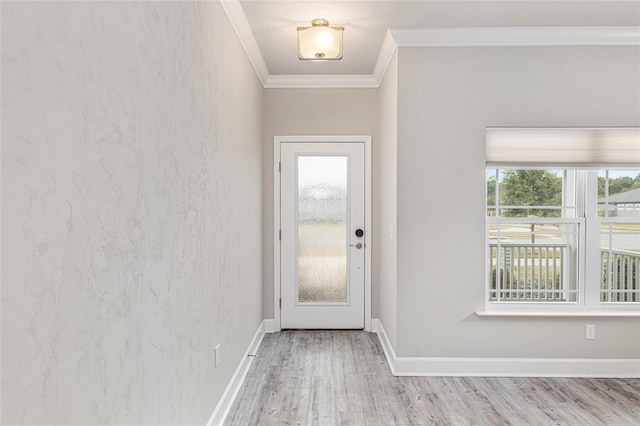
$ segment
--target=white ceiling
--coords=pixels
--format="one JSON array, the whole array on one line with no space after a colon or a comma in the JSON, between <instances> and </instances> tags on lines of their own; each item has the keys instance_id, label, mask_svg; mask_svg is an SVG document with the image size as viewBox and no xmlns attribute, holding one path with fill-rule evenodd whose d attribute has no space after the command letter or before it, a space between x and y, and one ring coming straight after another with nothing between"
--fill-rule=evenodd
<instances>
[{"instance_id":1,"label":"white ceiling","mask_svg":"<svg viewBox=\"0 0 640 426\"><path fill-rule=\"evenodd\" d=\"M241 7L270 75L302 76L317 75L372 75L387 29L439 27L499 27L538 26L640 26L640 0L627 1L607 0L603 1L511 0L492 1L472 0L468 1L452 0L443 1L415 0L374 1L370 0L328 1L307 0L287 1L265 0L240 0ZM296 25L308 22L315 18L326 18L333 24L344 24L344 58L340 61L313 62L298 60L296 52Z\"/></svg>"}]
</instances>

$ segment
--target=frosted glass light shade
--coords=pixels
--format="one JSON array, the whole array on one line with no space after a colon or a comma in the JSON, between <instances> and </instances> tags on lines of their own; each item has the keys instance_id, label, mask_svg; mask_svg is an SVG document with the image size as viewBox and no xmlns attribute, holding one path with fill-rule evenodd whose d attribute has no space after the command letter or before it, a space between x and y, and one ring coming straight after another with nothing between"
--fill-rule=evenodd
<instances>
[{"instance_id":1,"label":"frosted glass light shade","mask_svg":"<svg viewBox=\"0 0 640 426\"><path fill-rule=\"evenodd\" d=\"M342 59L342 40L344 27L338 26L329 26L329 22L324 19L314 19L311 27L298 27L298 58L302 60L338 60Z\"/></svg>"}]
</instances>

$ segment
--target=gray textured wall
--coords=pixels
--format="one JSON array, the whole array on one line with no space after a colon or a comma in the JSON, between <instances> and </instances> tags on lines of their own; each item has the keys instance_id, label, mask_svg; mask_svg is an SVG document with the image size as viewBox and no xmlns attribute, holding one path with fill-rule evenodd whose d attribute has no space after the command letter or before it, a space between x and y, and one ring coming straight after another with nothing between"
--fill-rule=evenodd
<instances>
[{"instance_id":1,"label":"gray textured wall","mask_svg":"<svg viewBox=\"0 0 640 426\"><path fill-rule=\"evenodd\" d=\"M640 126L640 49L635 47L531 47L527 48L403 48L399 49L398 168L398 334L397 352L399 356L471 357L640 358L640 318L478 318L473 311L484 308L485 245L485 127L493 126ZM597 340L586 341L584 337L585 322L596 324Z\"/></svg>"},{"instance_id":2,"label":"gray textured wall","mask_svg":"<svg viewBox=\"0 0 640 426\"><path fill-rule=\"evenodd\" d=\"M398 184L397 180L398 170L397 156L398 148L397 144L398 126L398 55L396 51L389 65L379 90L379 123L380 129L379 152L377 167L379 176L376 192L379 202L379 209L375 212L379 219L379 245L378 250L380 254L377 264L379 271L379 289L380 295L379 318L392 345L396 348L397 342L397 252L397 200Z\"/></svg>"},{"instance_id":3,"label":"gray textured wall","mask_svg":"<svg viewBox=\"0 0 640 426\"><path fill-rule=\"evenodd\" d=\"M262 89L219 2L2 2L2 424L205 424L262 319L261 250L261 127ZM214 345L222 344L222 364L215 370L212 355Z\"/></svg>"}]
</instances>

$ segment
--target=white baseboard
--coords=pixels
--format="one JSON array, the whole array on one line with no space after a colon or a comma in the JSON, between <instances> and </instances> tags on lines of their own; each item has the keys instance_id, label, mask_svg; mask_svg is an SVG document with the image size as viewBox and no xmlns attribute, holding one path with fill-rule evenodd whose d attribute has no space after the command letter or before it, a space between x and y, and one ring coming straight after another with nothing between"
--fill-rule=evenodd
<instances>
[{"instance_id":1,"label":"white baseboard","mask_svg":"<svg viewBox=\"0 0 640 426\"><path fill-rule=\"evenodd\" d=\"M380 326L381 328L381 322L379 319L373 318L371 321L371 329L370 331L377 334L379 331Z\"/></svg>"},{"instance_id":2,"label":"white baseboard","mask_svg":"<svg viewBox=\"0 0 640 426\"><path fill-rule=\"evenodd\" d=\"M229 411L235 400L251 364L265 334L266 320L263 320L260 324L243 357L233 375L209 420L206 426L218 426L223 424Z\"/></svg>"},{"instance_id":3,"label":"white baseboard","mask_svg":"<svg viewBox=\"0 0 640 426\"><path fill-rule=\"evenodd\" d=\"M264 322L264 329L265 333L274 333L276 332L275 327L275 320L273 319L265 319Z\"/></svg>"},{"instance_id":4,"label":"white baseboard","mask_svg":"<svg viewBox=\"0 0 640 426\"><path fill-rule=\"evenodd\" d=\"M372 330L377 333L389 365L394 376L465 376L488 377L576 377L621 378L640 378L640 359L593 359L571 358L469 358L447 357L398 357L386 334L383 325L379 319L373 319L372 324Z\"/></svg>"}]
</instances>

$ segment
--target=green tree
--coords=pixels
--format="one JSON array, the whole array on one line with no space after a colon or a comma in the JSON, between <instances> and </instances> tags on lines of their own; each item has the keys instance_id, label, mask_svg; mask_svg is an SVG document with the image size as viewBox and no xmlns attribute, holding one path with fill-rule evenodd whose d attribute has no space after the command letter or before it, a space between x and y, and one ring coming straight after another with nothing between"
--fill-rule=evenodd
<instances>
[{"instance_id":1,"label":"green tree","mask_svg":"<svg viewBox=\"0 0 640 426\"><path fill-rule=\"evenodd\" d=\"M624 192L638 188L640 188L640 173L634 178L627 176L621 176L617 178L609 178L609 195L613 195L619 193ZM600 198L605 196L606 179L602 176L598 176L598 194Z\"/></svg>"},{"instance_id":2,"label":"green tree","mask_svg":"<svg viewBox=\"0 0 640 426\"><path fill-rule=\"evenodd\" d=\"M546 170L505 170L504 177L500 187L501 197L500 205L513 206L562 206L562 178L550 171ZM517 217L537 216L538 217L560 217L562 212L558 209L514 208L507 208L502 211L502 215L506 216Z\"/></svg>"},{"instance_id":3,"label":"green tree","mask_svg":"<svg viewBox=\"0 0 640 426\"><path fill-rule=\"evenodd\" d=\"M611 195L623 192L625 192L631 188L633 184L633 178L626 176L622 176L614 179L609 179L609 194Z\"/></svg>"},{"instance_id":4,"label":"green tree","mask_svg":"<svg viewBox=\"0 0 640 426\"><path fill-rule=\"evenodd\" d=\"M599 176L598 177L598 197L600 198L605 196L606 182L606 181L605 177Z\"/></svg>"},{"instance_id":5,"label":"green tree","mask_svg":"<svg viewBox=\"0 0 640 426\"><path fill-rule=\"evenodd\" d=\"M487 177L487 206L490 208L494 206L495 206L496 202L496 179L495 175L494 175Z\"/></svg>"}]
</instances>

